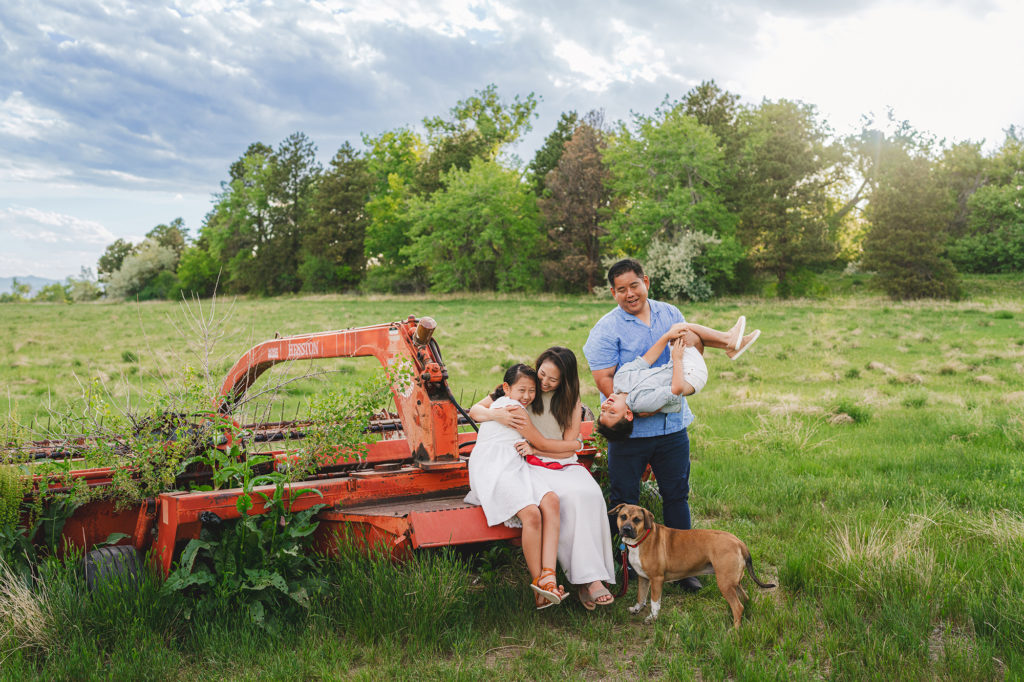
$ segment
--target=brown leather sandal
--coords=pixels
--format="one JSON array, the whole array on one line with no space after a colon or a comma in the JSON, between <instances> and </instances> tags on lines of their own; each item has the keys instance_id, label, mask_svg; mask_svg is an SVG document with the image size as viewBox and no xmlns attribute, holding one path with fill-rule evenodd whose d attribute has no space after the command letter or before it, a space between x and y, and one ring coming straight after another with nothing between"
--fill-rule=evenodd
<instances>
[{"instance_id":1,"label":"brown leather sandal","mask_svg":"<svg viewBox=\"0 0 1024 682\"><path fill-rule=\"evenodd\" d=\"M531 588L535 593L535 603L537 610L540 610L556 604L560 604L566 593L557 585L555 569L549 568L542 568L540 574L531 583Z\"/></svg>"}]
</instances>

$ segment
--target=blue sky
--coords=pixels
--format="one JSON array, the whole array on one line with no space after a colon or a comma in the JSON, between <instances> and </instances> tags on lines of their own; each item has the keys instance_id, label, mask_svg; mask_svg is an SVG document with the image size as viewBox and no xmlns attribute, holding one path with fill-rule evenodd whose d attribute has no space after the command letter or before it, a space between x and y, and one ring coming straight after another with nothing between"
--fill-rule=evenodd
<instances>
[{"instance_id":1,"label":"blue sky","mask_svg":"<svg viewBox=\"0 0 1024 682\"><path fill-rule=\"evenodd\" d=\"M535 92L541 99L533 131L514 151L527 161L563 111L603 108L608 122L627 117L630 111L651 112L666 95L677 98L702 80L713 79L748 102L786 97L812 103L839 134L855 131L861 115L894 106L897 116L948 140L986 140L989 148L1002 143L1004 127L1024 124L1024 100L1017 91L1024 74L1019 30L1024 24L1024 4L1015 0L840 2L766 0L561 2L466 0L416 3L408 0L309 1L187 0L172 2L85 0L3 1L0 14L0 276L33 275L61 279L95 263L107 244L119 237L135 241L154 226L181 216L194 235L232 162L255 140L275 146L295 130L309 135L325 163L345 140L359 146L360 133L374 134L446 112L454 103L493 82L505 98Z\"/></svg>"}]
</instances>

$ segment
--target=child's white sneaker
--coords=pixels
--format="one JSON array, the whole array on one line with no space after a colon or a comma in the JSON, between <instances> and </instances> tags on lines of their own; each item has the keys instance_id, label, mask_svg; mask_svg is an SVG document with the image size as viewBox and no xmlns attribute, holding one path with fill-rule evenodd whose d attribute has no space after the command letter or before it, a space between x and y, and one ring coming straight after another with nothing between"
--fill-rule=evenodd
<instances>
[{"instance_id":1,"label":"child's white sneaker","mask_svg":"<svg viewBox=\"0 0 1024 682\"><path fill-rule=\"evenodd\" d=\"M743 338L740 348L736 350L726 351L727 356L732 360L734 360L743 354L759 337L761 333L759 328Z\"/></svg>"}]
</instances>

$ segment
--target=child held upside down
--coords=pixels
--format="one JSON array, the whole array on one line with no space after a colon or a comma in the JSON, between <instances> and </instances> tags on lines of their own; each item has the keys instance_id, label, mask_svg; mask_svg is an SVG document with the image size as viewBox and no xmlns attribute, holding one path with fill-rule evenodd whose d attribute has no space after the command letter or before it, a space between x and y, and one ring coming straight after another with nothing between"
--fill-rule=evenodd
<instances>
[{"instance_id":1,"label":"child held upside down","mask_svg":"<svg viewBox=\"0 0 1024 682\"><path fill-rule=\"evenodd\" d=\"M731 360L739 357L760 337L760 329L745 336L745 317L741 315L733 328L725 332L694 324L676 323L643 355L617 369L614 377L613 392L600 406L597 429L608 441L623 440L632 434L634 413L677 412L681 410L683 396L694 395L705 386L709 373L702 356L703 345L724 349ZM670 364L651 368L669 342L672 343ZM688 331L699 337L700 348L694 345L683 345Z\"/></svg>"},{"instance_id":2,"label":"child held upside down","mask_svg":"<svg viewBox=\"0 0 1024 682\"><path fill-rule=\"evenodd\" d=\"M517 431L496 421L482 421L468 468L471 490L464 500L468 503L482 505L488 526L502 524L516 527L515 517L522 524L522 549L532 580L531 587L535 594L535 605L538 610L561 602L568 594L556 581L554 568L557 557L560 523L560 504L557 494L529 474L530 466L515 447L524 439ZM539 382L535 369L518 363L507 370L503 382L492 395L492 409L502 409L512 405L530 406L538 392Z\"/></svg>"}]
</instances>

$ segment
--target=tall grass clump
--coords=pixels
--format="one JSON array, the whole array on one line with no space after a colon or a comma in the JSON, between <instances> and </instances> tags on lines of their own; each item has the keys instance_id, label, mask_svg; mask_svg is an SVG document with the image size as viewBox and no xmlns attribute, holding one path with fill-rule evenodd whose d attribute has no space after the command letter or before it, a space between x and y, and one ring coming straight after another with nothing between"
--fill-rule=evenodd
<instances>
[{"instance_id":1,"label":"tall grass clump","mask_svg":"<svg viewBox=\"0 0 1024 682\"><path fill-rule=\"evenodd\" d=\"M26 581L25 577L14 571L3 558L0 558L0 669L4 668L1 662L19 649L29 653L48 652L57 642L56 633L52 627L54 620L50 611L45 591L38 589L33 591L32 584Z\"/></svg>"},{"instance_id":2,"label":"tall grass clump","mask_svg":"<svg viewBox=\"0 0 1024 682\"><path fill-rule=\"evenodd\" d=\"M793 455L808 454L824 445L827 440L822 440L817 436L821 425L792 414L776 415L759 414L754 421L752 429L744 435L744 440L753 451L775 454L786 454Z\"/></svg>"},{"instance_id":3,"label":"tall grass clump","mask_svg":"<svg viewBox=\"0 0 1024 682\"><path fill-rule=\"evenodd\" d=\"M420 551L404 562L395 563L381 547L368 552L348 542L339 541L339 555L321 563L322 590L313 611L314 618L337 630L366 643L398 642L409 651L447 651L471 630L473 623L473 603L480 597L470 594L471 577L469 563L451 549L427 552Z\"/></svg>"},{"instance_id":4,"label":"tall grass clump","mask_svg":"<svg viewBox=\"0 0 1024 682\"><path fill-rule=\"evenodd\" d=\"M833 415L846 415L851 419L853 423L862 424L868 422L872 417L870 409L850 398L841 398L832 405L830 410Z\"/></svg>"}]
</instances>

